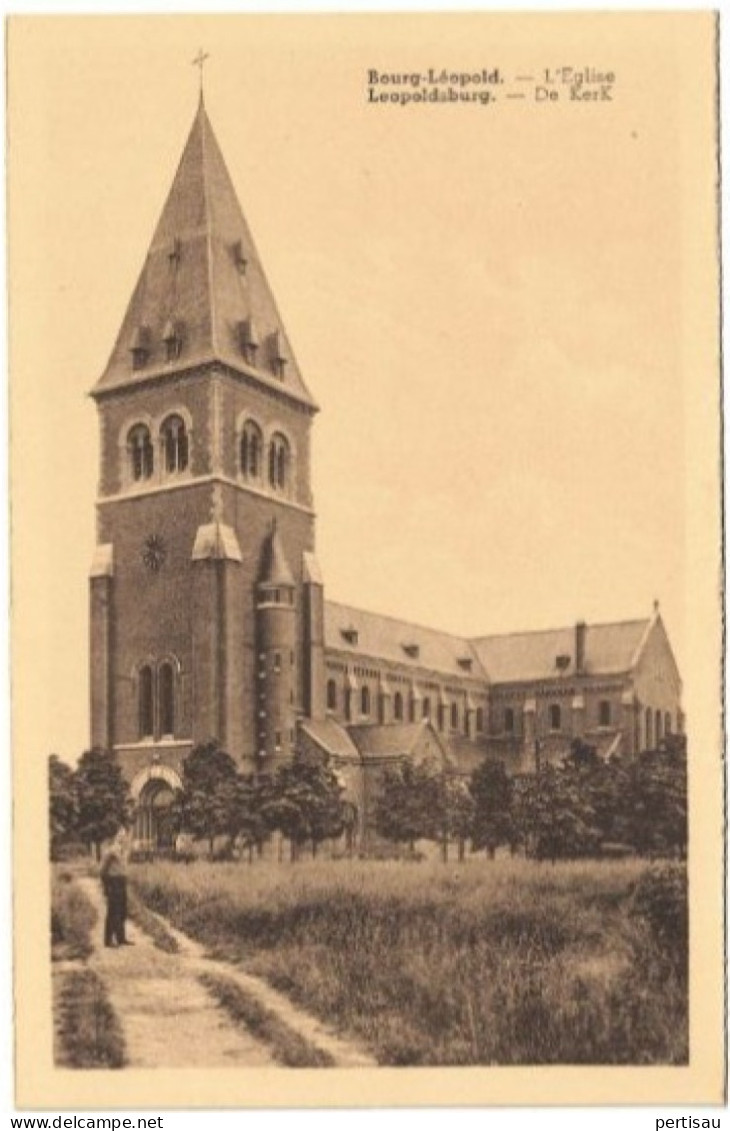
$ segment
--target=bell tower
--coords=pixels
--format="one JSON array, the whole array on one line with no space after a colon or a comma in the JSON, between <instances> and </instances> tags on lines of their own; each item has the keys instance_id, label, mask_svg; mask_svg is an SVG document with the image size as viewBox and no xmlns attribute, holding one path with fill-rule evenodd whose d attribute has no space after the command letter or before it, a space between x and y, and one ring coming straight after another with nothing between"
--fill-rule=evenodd
<instances>
[{"instance_id":1,"label":"bell tower","mask_svg":"<svg viewBox=\"0 0 730 1131\"><path fill-rule=\"evenodd\" d=\"M314 557L314 517L310 481L310 429L317 407L304 382L207 115L202 94L189 137L107 366L92 392L100 422L101 460L97 505L97 544L90 573L91 744L115 750L131 781L175 770L194 744L214 737L249 768L267 769L275 758L290 756L298 716L322 714L321 582ZM272 671L278 654L282 670Z\"/></svg>"}]
</instances>

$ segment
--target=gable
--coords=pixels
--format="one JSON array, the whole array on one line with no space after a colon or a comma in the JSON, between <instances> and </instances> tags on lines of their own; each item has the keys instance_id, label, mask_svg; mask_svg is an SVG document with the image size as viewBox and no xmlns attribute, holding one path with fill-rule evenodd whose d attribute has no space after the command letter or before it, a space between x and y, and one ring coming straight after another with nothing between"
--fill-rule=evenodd
<instances>
[{"instance_id":1,"label":"gable","mask_svg":"<svg viewBox=\"0 0 730 1131\"><path fill-rule=\"evenodd\" d=\"M410 758L415 762L431 760L441 765L450 763L449 756L439 737L430 722L424 720L418 723L406 724L372 725L358 725L347 727L348 733L357 747L364 761Z\"/></svg>"},{"instance_id":2,"label":"gable","mask_svg":"<svg viewBox=\"0 0 730 1131\"><path fill-rule=\"evenodd\" d=\"M669 691L678 698L681 696L682 682L677 665L662 618L658 615L651 623L635 657L636 684L640 696L653 691Z\"/></svg>"}]
</instances>

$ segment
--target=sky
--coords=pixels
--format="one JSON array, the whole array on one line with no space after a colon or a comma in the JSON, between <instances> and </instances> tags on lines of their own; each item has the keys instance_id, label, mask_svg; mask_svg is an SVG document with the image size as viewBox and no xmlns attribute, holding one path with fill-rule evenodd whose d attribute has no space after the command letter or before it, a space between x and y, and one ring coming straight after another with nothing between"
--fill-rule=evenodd
<instances>
[{"instance_id":1,"label":"sky","mask_svg":"<svg viewBox=\"0 0 730 1131\"><path fill-rule=\"evenodd\" d=\"M697 367L689 286L694 220L690 153L696 131L688 109L686 26L681 19L590 14L592 19L514 16L167 17L15 20L10 33L11 468L16 714L27 753L75 759L88 742L87 576L93 550L98 450L96 411L88 395L110 352L196 111L198 73L190 62L201 44L210 55L205 71L205 103L304 376L321 409L313 430L313 472L318 554L329 598L467 635L648 616L657 598L685 680L691 655L688 543L698 456L718 442L689 423L697 390L712 397L714 374ZM499 69L507 79L565 66L616 72L612 102L501 100L491 106L369 104L367 72Z\"/></svg>"}]
</instances>

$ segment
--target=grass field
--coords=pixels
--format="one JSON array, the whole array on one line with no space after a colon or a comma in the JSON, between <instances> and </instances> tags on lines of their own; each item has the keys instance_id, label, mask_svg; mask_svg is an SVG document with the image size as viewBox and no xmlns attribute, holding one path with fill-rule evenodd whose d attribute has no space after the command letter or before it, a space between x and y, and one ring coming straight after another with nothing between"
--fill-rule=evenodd
<instances>
[{"instance_id":1,"label":"grass field","mask_svg":"<svg viewBox=\"0 0 730 1131\"><path fill-rule=\"evenodd\" d=\"M673 865L670 882L646 883L647 863L638 861L572 862L553 866L514 858L487 862L481 857L461 866L422 862L310 862L289 866L266 864L152 863L133 869L133 885L147 904L220 955L245 965L340 1030L367 1043L382 1064L683 1064L688 1060L685 883L683 866Z\"/></svg>"}]
</instances>

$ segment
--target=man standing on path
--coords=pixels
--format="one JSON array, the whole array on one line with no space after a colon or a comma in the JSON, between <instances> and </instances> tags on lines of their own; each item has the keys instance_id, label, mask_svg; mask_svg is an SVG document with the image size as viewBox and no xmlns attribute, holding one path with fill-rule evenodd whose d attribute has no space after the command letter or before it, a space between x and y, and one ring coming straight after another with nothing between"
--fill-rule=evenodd
<instances>
[{"instance_id":1,"label":"man standing on path","mask_svg":"<svg viewBox=\"0 0 730 1131\"><path fill-rule=\"evenodd\" d=\"M104 945L110 947L121 945L133 945L125 936L125 925L127 914L127 877L126 873L127 855L127 838L125 829L121 826L106 853L100 869L100 876L103 890L107 903L107 911L104 929Z\"/></svg>"}]
</instances>

